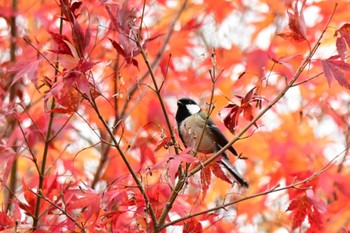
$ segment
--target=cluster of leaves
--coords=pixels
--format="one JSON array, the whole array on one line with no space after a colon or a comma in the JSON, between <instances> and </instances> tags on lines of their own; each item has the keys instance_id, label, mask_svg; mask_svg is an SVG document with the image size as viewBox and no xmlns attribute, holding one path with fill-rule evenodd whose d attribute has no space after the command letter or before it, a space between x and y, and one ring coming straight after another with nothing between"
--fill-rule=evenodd
<instances>
[{"instance_id":1,"label":"cluster of leaves","mask_svg":"<svg viewBox=\"0 0 350 233\"><path fill-rule=\"evenodd\" d=\"M162 232L177 228L185 232L213 232L246 231L272 232L280 229L313 232L347 232L350 228L350 190L347 184L350 177L348 158L350 143L349 110L350 68L348 56L350 49L350 23L346 22L350 6L346 1L260 0L253 7L243 1L152 1L79 1L61 0L57 2L13 0L0 4L0 177L1 187L0 230L16 231L32 229L36 232ZM202 103L209 102L209 112L240 153L238 167L251 186L248 190L240 190L214 161L220 154L192 156L191 148L182 149L175 128L176 99L184 96L195 97ZM211 30L226 31L214 43ZM260 45L262 36L269 43ZM224 115L222 125L217 113Z\"/></svg>"}]
</instances>

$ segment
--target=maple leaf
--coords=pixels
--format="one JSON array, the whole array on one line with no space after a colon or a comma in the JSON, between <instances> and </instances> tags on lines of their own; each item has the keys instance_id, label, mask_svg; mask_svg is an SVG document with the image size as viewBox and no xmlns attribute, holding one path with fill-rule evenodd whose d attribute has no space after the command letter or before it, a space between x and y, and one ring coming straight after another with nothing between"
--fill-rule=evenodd
<instances>
[{"instance_id":1,"label":"maple leaf","mask_svg":"<svg viewBox=\"0 0 350 233\"><path fill-rule=\"evenodd\" d=\"M83 196L74 201L70 202L67 206L67 209L71 210L78 209L84 209L85 211L83 212L85 220L89 220L91 218L90 222L91 221L95 221L99 214L100 210L100 195L93 190L88 189L90 190L84 190Z\"/></svg>"},{"instance_id":2,"label":"maple leaf","mask_svg":"<svg viewBox=\"0 0 350 233\"><path fill-rule=\"evenodd\" d=\"M136 24L139 17L137 17L136 12L134 8L130 9L128 5L128 1L124 1L117 10L115 15L108 2L104 3L106 9L111 19L112 27L114 30L118 31L118 42L114 40L109 38L113 46L120 55L123 56L128 64L131 64L138 68L138 61L133 58L141 53L141 51L137 44L136 40L140 40L141 47L146 50L147 44L159 37L161 34L147 39L143 41L139 37L140 33L139 26Z\"/></svg>"},{"instance_id":3,"label":"maple leaf","mask_svg":"<svg viewBox=\"0 0 350 233\"><path fill-rule=\"evenodd\" d=\"M17 154L13 149L12 147L4 146L5 145L0 145L0 155L1 153L0 160L1 164L5 165L5 169L2 171L0 171L1 176L2 174L1 183L1 188L6 184L9 174L10 174L13 163L15 160L17 156Z\"/></svg>"},{"instance_id":4,"label":"maple leaf","mask_svg":"<svg viewBox=\"0 0 350 233\"><path fill-rule=\"evenodd\" d=\"M154 150L150 148L150 146L146 144L146 145L141 148L141 155L140 164L145 164L145 162L147 158L154 164L156 163L155 154L154 155Z\"/></svg>"},{"instance_id":5,"label":"maple leaf","mask_svg":"<svg viewBox=\"0 0 350 233\"><path fill-rule=\"evenodd\" d=\"M71 55L73 56L72 52L68 43L70 43L68 37L67 37L64 35L52 32L53 31L49 31L49 32L51 36L54 40L58 46L58 50L48 50L50 51L59 54L64 54Z\"/></svg>"},{"instance_id":6,"label":"maple leaf","mask_svg":"<svg viewBox=\"0 0 350 233\"><path fill-rule=\"evenodd\" d=\"M75 11L79 9L82 4L83 3L78 1L71 3L70 1L64 0L60 0L60 4L62 12L65 15L64 20L65 20L71 23L72 29L72 37L80 56L78 57L83 57L83 53L84 55L86 53L86 49L90 43L91 35L89 27L88 26L85 32L86 33L84 33L82 28L77 20L79 14L75 13Z\"/></svg>"},{"instance_id":7,"label":"maple leaf","mask_svg":"<svg viewBox=\"0 0 350 233\"><path fill-rule=\"evenodd\" d=\"M211 181L211 170L210 166L205 166L207 167L202 168L200 172L200 176L202 191L202 199L203 201L205 197L209 188Z\"/></svg>"},{"instance_id":8,"label":"maple leaf","mask_svg":"<svg viewBox=\"0 0 350 233\"><path fill-rule=\"evenodd\" d=\"M272 61L285 67L290 71L290 74L294 74L294 70L292 66L289 62L295 58L301 56L301 54L293 55L295 56L285 57L280 57L278 58L270 57L270 53L269 56L269 57Z\"/></svg>"},{"instance_id":9,"label":"maple leaf","mask_svg":"<svg viewBox=\"0 0 350 233\"><path fill-rule=\"evenodd\" d=\"M42 58L37 58L39 59L29 59L28 61L22 62L17 63L16 65L9 69L9 71L15 73L15 75L12 81L11 86L17 82L22 78L26 77L38 88L37 84L38 76L38 67L41 62L42 62Z\"/></svg>"},{"instance_id":10,"label":"maple leaf","mask_svg":"<svg viewBox=\"0 0 350 233\"><path fill-rule=\"evenodd\" d=\"M201 223L195 219L193 218L190 219L186 221L185 222L183 226L183 231L181 232L186 233L201 233L203 232L203 228Z\"/></svg>"},{"instance_id":11,"label":"maple leaf","mask_svg":"<svg viewBox=\"0 0 350 233\"><path fill-rule=\"evenodd\" d=\"M34 193L30 190L29 186L25 183L24 178L22 178L22 185L24 194L24 198L26 202L27 203L21 202L20 201L19 206L23 211L24 209L25 213L33 217L34 211L36 200L37 199Z\"/></svg>"},{"instance_id":12,"label":"maple leaf","mask_svg":"<svg viewBox=\"0 0 350 233\"><path fill-rule=\"evenodd\" d=\"M137 60L133 58L135 57L141 53L140 49L135 42L135 41L128 37L124 36L119 36L119 43L109 38L113 46L120 55L124 57L127 63L132 64L139 69ZM141 45L143 49L146 49L148 44L162 35L157 35L157 36L146 39Z\"/></svg>"},{"instance_id":13,"label":"maple leaf","mask_svg":"<svg viewBox=\"0 0 350 233\"><path fill-rule=\"evenodd\" d=\"M193 18L191 19L184 24L181 28L184 30L189 30L189 31L198 29L202 26L202 22L200 21L196 18Z\"/></svg>"},{"instance_id":14,"label":"maple leaf","mask_svg":"<svg viewBox=\"0 0 350 233\"><path fill-rule=\"evenodd\" d=\"M57 102L62 106L60 107L56 107L53 109L49 111L51 112L60 113L64 114L65 113L69 114L74 112L78 110L79 105L82 100L82 97L78 90L77 90L75 85L71 85L75 83L74 82L78 81L78 79L82 79L82 75L79 74L79 72L73 72L75 73L67 74L69 75L62 78L64 79L57 82L56 82L50 91L45 97L45 102L47 102L50 96L52 96L57 99ZM66 79L70 76L73 80Z\"/></svg>"},{"instance_id":15,"label":"maple leaf","mask_svg":"<svg viewBox=\"0 0 350 233\"><path fill-rule=\"evenodd\" d=\"M283 38L283 39L292 41L299 42L305 41L304 37L301 35L297 33L293 32L286 32L282 33L277 33L277 35Z\"/></svg>"},{"instance_id":16,"label":"maple leaf","mask_svg":"<svg viewBox=\"0 0 350 233\"><path fill-rule=\"evenodd\" d=\"M179 154L180 155L172 154L167 154L163 156L164 160L156 164L148 170L151 172L165 167L168 166L167 174L169 175L171 181L174 182L176 177L179 166L184 162L190 164L197 164L198 160L198 158L194 157L188 153L191 151L191 148L186 148L186 149Z\"/></svg>"},{"instance_id":17,"label":"maple leaf","mask_svg":"<svg viewBox=\"0 0 350 233\"><path fill-rule=\"evenodd\" d=\"M50 91L45 95L45 103L52 96L57 99L57 102L62 106L56 107L49 111L57 113L65 113L69 114L76 111L84 97L90 99L97 97L100 93L98 87L94 83L90 82L88 78L85 73L93 67L97 62L89 62L84 59L80 59L77 65L74 69L63 72L57 79L56 83L53 84Z\"/></svg>"},{"instance_id":18,"label":"maple leaf","mask_svg":"<svg viewBox=\"0 0 350 233\"><path fill-rule=\"evenodd\" d=\"M343 61L345 60L345 56L346 46L346 44L349 49L350 45L350 24L348 23L344 24L343 24L341 28L335 32L334 36L337 37L336 44L337 50L339 55Z\"/></svg>"},{"instance_id":19,"label":"maple leaf","mask_svg":"<svg viewBox=\"0 0 350 233\"><path fill-rule=\"evenodd\" d=\"M303 8L305 4L306 0L303 0L299 11L298 8L298 1L296 1L291 13L290 11L288 12L289 20L288 27L294 32L300 35L305 39L306 39L306 28L305 21L303 13Z\"/></svg>"},{"instance_id":20,"label":"maple leaf","mask_svg":"<svg viewBox=\"0 0 350 233\"><path fill-rule=\"evenodd\" d=\"M323 232L324 228L324 222L322 214L326 212L326 203L322 201L315 198L313 191L309 188L305 193L305 194L299 197L292 200L287 210L288 211L292 211L291 217L292 219L292 229L296 229L296 228L301 226L302 223L307 216L310 224L310 227L307 232Z\"/></svg>"},{"instance_id":21,"label":"maple leaf","mask_svg":"<svg viewBox=\"0 0 350 233\"><path fill-rule=\"evenodd\" d=\"M172 142L172 141L171 137L167 136L164 137L157 141L156 148L155 147L155 152L156 152L162 148L165 147L163 148L168 148L170 143Z\"/></svg>"},{"instance_id":22,"label":"maple leaf","mask_svg":"<svg viewBox=\"0 0 350 233\"><path fill-rule=\"evenodd\" d=\"M306 0L303 0L299 10L298 7L298 1L296 1L294 7L291 7L287 13L289 18L289 22L288 25L291 31L291 32L280 33L276 35L278 35L285 39L294 41L299 42L306 40L306 28L303 10Z\"/></svg>"},{"instance_id":23,"label":"maple leaf","mask_svg":"<svg viewBox=\"0 0 350 233\"><path fill-rule=\"evenodd\" d=\"M240 105L234 104L230 104L224 107L225 111L229 109L229 112L224 119L224 123L227 128L233 133L234 133L238 124L239 116L243 112L243 116L246 120L251 121L254 117L252 111L253 113L253 108L252 103L256 103L257 106L261 106L262 98L257 96L255 92L255 88L254 86L244 97L236 95L238 96L235 96L240 99L241 99L241 101ZM255 127L258 127L256 123L254 123Z\"/></svg>"},{"instance_id":24,"label":"maple leaf","mask_svg":"<svg viewBox=\"0 0 350 233\"><path fill-rule=\"evenodd\" d=\"M348 89L350 89L350 83L349 76L344 74L344 72L349 72L350 70L350 64L346 63L343 61L338 60L339 56L333 56L325 60L321 60L321 64L323 68L324 72L325 75L329 85L330 86L333 79L334 79L342 86Z\"/></svg>"},{"instance_id":25,"label":"maple leaf","mask_svg":"<svg viewBox=\"0 0 350 233\"><path fill-rule=\"evenodd\" d=\"M5 212L1 211L0 214L0 231L4 230L13 226L14 226L14 222L11 219Z\"/></svg>"},{"instance_id":26,"label":"maple leaf","mask_svg":"<svg viewBox=\"0 0 350 233\"><path fill-rule=\"evenodd\" d=\"M222 168L219 164L220 163L212 163L210 166L212 171L215 176L226 182L230 184L232 184L232 182L225 173Z\"/></svg>"},{"instance_id":27,"label":"maple leaf","mask_svg":"<svg viewBox=\"0 0 350 233\"><path fill-rule=\"evenodd\" d=\"M188 164L192 164L198 162L198 159L194 157L190 154L189 153L191 150L191 148L187 148L187 149L183 151L178 155L172 155L169 159L168 161L169 163L168 173L170 177L172 182L174 182L177 174L178 169L181 163L184 162Z\"/></svg>"}]
</instances>

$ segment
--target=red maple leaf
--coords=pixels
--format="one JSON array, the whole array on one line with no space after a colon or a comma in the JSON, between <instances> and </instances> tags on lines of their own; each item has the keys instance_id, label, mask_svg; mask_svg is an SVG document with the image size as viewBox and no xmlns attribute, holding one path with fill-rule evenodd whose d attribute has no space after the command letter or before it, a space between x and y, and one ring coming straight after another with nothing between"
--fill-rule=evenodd
<instances>
[{"instance_id":1,"label":"red maple leaf","mask_svg":"<svg viewBox=\"0 0 350 233\"><path fill-rule=\"evenodd\" d=\"M202 190L202 199L204 199L206 195L209 188L210 182L211 184L211 170L210 166L203 167L200 173L200 177Z\"/></svg>"},{"instance_id":2,"label":"red maple leaf","mask_svg":"<svg viewBox=\"0 0 350 233\"><path fill-rule=\"evenodd\" d=\"M294 41L299 42L306 40L306 28L305 21L303 13L303 8L305 4L306 0L303 0L300 9L298 7L298 1L296 1L294 6L290 8L290 10L286 13L288 13L289 21L288 25L291 31L292 32L287 32L276 34L278 35L285 39Z\"/></svg>"},{"instance_id":3,"label":"red maple leaf","mask_svg":"<svg viewBox=\"0 0 350 233\"><path fill-rule=\"evenodd\" d=\"M182 151L179 155L173 154L167 154L163 156L164 160L156 164L148 170L150 172L155 171L159 169L164 168L167 166L167 173L170 178L171 181L174 182L177 175L178 169L180 165L184 162L185 163L192 164L193 167L196 163L198 167L198 159L189 154L191 150L191 148L187 148L186 150Z\"/></svg>"},{"instance_id":4,"label":"red maple leaf","mask_svg":"<svg viewBox=\"0 0 350 233\"><path fill-rule=\"evenodd\" d=\"M3 164L5 168L0 172L1 178L1 184L0 188L3 188L4 184L5 186L9 175L10 174L13 163L17 157L17 153L14 151L12 147L4 146L5 145L0 145L0 155L1 153L0 160L1 164Z\"/></svg>"},{"instance_id":5,"label":"red maple leaf","mask_svg":"<svg viewBox=\"0 0 350 233\"><path fill-rule=\"evenodd\" d=\"M27 77L37 88L38 72L38 67L40 63L41 63L43 59L41 58L37 58L39 59L28 59L27 61L23 62L19 62L11 68L10 67L9 71L14 73L15 75L12 81L11 85L12 85L17 82L21 79L25 77Z\"/></svg>"},{"instance_id":6,"label":"red maple leaf","mask_svg":"<svg viewBox=\"0 0 350 233\"><path fill-rule=\"evenodd\" d=\"M217 163L212 163L210 166L214 175L224 181L230 184L232 184L232 182L229 178L225 173L223 170L223 168Z\"/></svg>"},{"instance_id":7,"label":"red maple leaf","mask_svg":"<svg viewBox=\"0 0 350 233\"><path fill-rule=\"evenodd\" d=\"M84 209L83 215L86 221L90 219L92 222L95 221L98 216L100 212L100 198L101 200L100 194L96 193L94 190L88 189L90 190L84 190L83 196L80 197L76 199L76 200L69 203L66 208L70 211L77 209Z\"/></svg>"},{"instance_id":8,"label":"red maple leaf","mask_svg":"<svg viewBox=\"0 0 350 233\"><path fill-rule=\"evenodd\" d=\"M326 211L326 203L316 198L315 197L313 191L309 188L305 193L305 194L297 198L293 199L288 208L287 211L292 211L291 217L292 219L292 229L295 229L301 226L302 222L308 217L308 222L310 223L310 227L306 232L323 232L324 228L324 222L323 215Z\"/></svg>"},{"instance_id":9,"label":"red maple leaf","mask_svg":"<svg viewBox=\"0 0 350 233\"><path fill-rule=\"evenodd\" d=\"M306 0L303 0L300 9L298 9L298 1L295 2L294 8L290 9L292 10L288 12L289 20L288 26L293 32L299 35L303 38L306 39L306 28L305 21L303 13L303 8L305 4Z\"/></svg>"},{"instance_id":10,"label":"red maple leaf","mask_svg":"<svg viewBox=\"0 0 350 233\"><path fill-rule=\"evenodd\" d=\"M49 31L49 32L54 40L58 46L58 50L48 50L50 51L59 54L64 54L71 55L73 56L72 52L68 44L69 43L70 43L69 39L65 35L54 33L56 32Z\"/></svg>"},{"instance_id":11,"label":"red maple leaf","mask_svg":"<svg viewBox=\"0 0 350 233\"><path fill-rule=\"evenodd\" d=\"M203 228L201 223L200 222L193 218L192 218L188 220L184 223L183 230L182 232L185 233L199 233L203 232Z\"/></svg>"},{"instance_id":12,"label":"red maple leaf","mask_svg":"<svg viewBox=\"0 0 350 233\"><path fill-rule=\"evenodd\" d=\"M74 84L74 82L78 82L79 84L79 79L83 79L82 75L77 72L73 72L75 73L69 73L64 77L60 79L59 80L59 81L55 83L50 91L45 97L45 102L49 101L49 97L53 96L61 106L58 106L51 110L49 111L52 112L65 114L64 113L70 114L78 110L79 105L82 100L82 96L81 95ZM73 79L75 80L69 80L71 79L69 78Z\"/></svg>"},{"instance_id":13,"label":"red maple leaf","mask_svg":"<svg viewBox=\"0 0 350 233\"><path fill-rule=\"evenodd\" d=\"M84 57L82 56L86 53L86 49L90 43L91 35L89 27L85 30L85 34L77 19L79 15L79 13L74 12L79 9L82 4L83 3L78 1L71 3L70 1L64 0L60 0L60 6L64 17L63 19L69 22L70 22L72 29L72 37L78 52L79 52L79 57Z\"/></svg>"},{"instance_id":14,"label":"red maple leaf","mask_svg":"<svg viewBox=\"0 0 350 233\"><path fill-rule=\"evenodd\" d=\"M343 62L345 61L338 60L340 56L333 56L325 60L321 60L321 64L323 68L324 72L325 75L329 85L331 85L332 80L334 79L342 86L348 89L350 89L350 81L348 77L344 72L349 72L350 70L350 64Z\"/></svg>"},{"instance_id":15,"label":"red maple leaf","mask_svg":"<svg viewBox=\"0 0 350 233\"><path fill-rule=\"evenodd\" d=\"M22 184L23 188L24 198L26 202L20 202L19 205L20 208L25 211L25 213L31 216L33 216L34 212L35 205L37 198L35 194L31 191L29 186L25 183L24 178L22 180Z\"/></svg>"},{"instance_id":16,"label":"red maple leaf","mask_svg":"<svg viewBox=\"0 0 350 233\"><path fill-rule=\"evenodd\" d=\"M336 41L336 45L338 53L341 58L342 62L343 60L344 62L345 58L346 47L350 48L350 24L348 23L347 23L343 25L342 26L338 31L337 29L334 35L336 37L338 37Z\"/></svg>"},{"instance_id":17,"label":"red maple leaf","mask_svg":"<svg viewBox=\"0 0 350 233\"><path fill-rule=\"evenodd\" d=\"M271 58L269 53L269 57L272 61L285 67L290 71L290 74L294 74L294 70L292 64L291 66L290 61L296 58L297 57L301 56L301 54L294 55L289 57L285 57L283 56L278 58L272 57Z\"/></svg>"},{"instance_id":18,"label":"red maple leaf","mask_svg":"<svg viewBox=\"0 0 350 233\"><path fill-rule=\"evenodd\" d=\"M278 33L277 35L283 38L283 39L297 42L301 42L305 40L303 36L297 33L293 32L285 32L283 33Z\"/></svg>"},{"instance_id":19,"label":"red maple leaf","mask_svg":"<svg viewBox=\"0 0 350 233\"><path fill-rule=\"evenodd\" d=\"M14 222L11 219L5 212L1 211L0 214L0 231L5 230L3 229L9 228L13 226L14 226Z\"/></svg>"},{"instance_id":20,"label":"red maple leaf","mask_svg":"<svg viewBox=\"0 0 350 233\"><path fill-rule=\"evenodd\" d=\"M224 119L224 123L227 128L233 133L234 133L238 124L239 116L242 112L244 118L249 121L253 120L254 116L253 115L253 105L251 104L255 103L259 108L261 106L262 98L256 95L255 91L255 87L254 86L244 97L236 95L236 97L242 100L240 105L234 104L230 104L224 107L227 110L229 110L229 112ZM255 123L253 124L257 127Z\"/></svg>"}]
</instances>

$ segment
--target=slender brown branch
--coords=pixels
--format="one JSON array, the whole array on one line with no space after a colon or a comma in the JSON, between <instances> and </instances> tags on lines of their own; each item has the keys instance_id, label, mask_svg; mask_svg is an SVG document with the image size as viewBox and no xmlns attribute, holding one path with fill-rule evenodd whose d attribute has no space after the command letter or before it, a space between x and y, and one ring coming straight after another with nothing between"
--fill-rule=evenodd
<instances>
[{"instance_id":1,"label":"slender brown branch","mask_svg":"<svg viewBox=\"0 0 350 233\"><path fill-rule=\"evenodd\" d=\"M136 40L136 42L140 50L144 60L148 68L149 73L152 79L154 87L154 90L157 96L161 106L167 125L173 144L176 145L176 140L174 132L172 128L168 114L166 110L164 102L162 97L151 66L149 63L148 59L145 52L142 47L142 46L138 40ZM172 194L163 211L158 222L155 218L154 225L155 225L154 232L159 232L158 228L163 224L169 211L171 210L173 203L176 199L177 196L179 192L182 188L185 182L185 179L180 178L175 186L174 191L173 189ZM174 146L176 154L179 154L178 147Z\"/></svg>"},{"instance_id":2,"label":"slender brown branch","mask_svg":"<svg viewBox=\"0 0 350 233\"><path fill-rule=\"evenodd\" d=\"M105 166L105 165L108 160L108 155L111 147L111 143L103 143L101 147L101 155L98 166L95 173L94 178L91 184L91 186L93 189L97 186L96 185L100 178L102 171ZM114 93L119 93L118 81L119 75L119 60L120 56L118 53L117 58L114 67L113 81ZM114 119L115 117L114 124L112 125L116 125L119 121L118 101L118 97L114 95L114 108L115 112ZM118 127L113 127L113 135L117 131ZM103 145L107 145L104 149ZM103 137L103 135L100 136Z\"/></svg>"},{"instance_id":3,"label":"slender brown branch","mask_svg":"<svg viewBox=\"0 0 350 233\"><path fill-rule=\"evenodd\" d=\"M200 137L199 138L198 144L195 149L194 154L195 154L198 152L199 148L200 145L204 136L207 125L208 122L211 114L214 109L213 103L214 99L215 85L217 79L216 74L216 68L217 70L216 63L216 57L215 50L214 48L211 54L212 62L212 68L209 72L211 78L212 84L211 93L209 102L208 107L207 114Z\"/></svg>"},{"instance_id":4,"label":"slender brown branch","mask_svg":"<svg viewBox=\"0 0 350 233\"><path fill-rule=\"evenodd\" d=\"M323 72L321 72L309 78L298 83L294 83L291 87L293 87L301 85L314 79L322 75L323 74L325 73Z\"/></svg>"},{"instance_id":5,"label":"slender brown branch","mask_svg":"<svg viewBox=\"0 0 350 233\"><path fill-rule=\"evenodd\" d=\"M169 25L169 30L165 38L162 46L157 53L155 58L150 66L152 70L156 68L159 64L168 44L172 35L173 34L175 25L185 9L187 5L188 0L185 0L174 18L174 19L170 26ZM126 112L129 104L131 102L127 101L126 101L121 111L120 115L120 119L122 119L126 116ZM130 99L135 94L138 89L139 85L135 84L128 92L128 98ZM147 70L143 76L139 79L138 83L143 82L149 75L149 70Z\"/></svg>"},{"instance_id":6,"label":"slender brown branch","mask_svg":"<svg viewBox=\"0 0 350 233\"><path fill-rule=\"evenodd\" d=\"M41 167L39 173L39 182L37 190L38 193L34 211L33 222L33 230L36 230L38 227L41 203L41 199L43 188L44 183L46 166L46 162L49 150L50 145L52 141L51 135L54 119L55 114L52 112L50 112L48 125L47 128L47 133L45 136L44 148ZM56 64L57 65L53 65L49 60L50 65L54 67L55 69L55 77L56 77L59 72L58 68L57 70L58 64L58 57L57 55ZM63 20L61 16L60 21L60 26L59 30L60 34L62 34L63 28ZM50 108L51 110L55 108L56 103L55 102L55 98L53 98L51 104ZM61 15L62 17L62 13L61 11ZM55 82L56 82L56 78L55 78Z\"/></svg>"},{"instance_id":7,"label":"slender brown branch","mask_svg":"<svg viewBox=\"0 0 350 233\"><path fill-rule=\"evenodd\" d=\"M37 47L33 45L29 38L27 38L26 36L22 38L33 48L41 55L39 56L42 56L50 65L51 66L54 68L58 75L59 71L60 72L58 68L57 63L56 65L47 58Z\"/></svg>"},{"instance_id":8,"label":"slender brown branch","mask_svg":"<svg viewBox=\"0 0 350 233\"><path fill-rule=\"evenodd\" d=\"M60 211L69 219L83 232L85 232L85 231L84 227L79 224L74 217L69 214L68 212L52 201L43 195L35 192L33 190L29 189L30 193L31 192L38 197L45 200L46 201L53 206L58 210Z\"/></svg>"},{"instance_id":9,"label":"slender brown branch","mask_svg":"<svg viewBox=\"0 0 350 233\"><path fill-rule=\"evenodd\" d=\"M94 98L92 98L91 102L90 100L91 105L95 111L98 116L98 117L104 126L110 136L115 148L117 149L120 155L124 162L137 185L137 186L141 193L145 201L146 205L146 209L150 215L153 222L155 223L157 222L155 214L151 205L149 197L147 195L143 185L141 181L137 176L130 164L124 153L120 147L119 143L115 137L112 131L109 127L107 123L100 112Z\"/></svg>"},{"instance_id":10,"label":"slender brown branch","mask_svg":"<svg viewBox=\"0 0 350 233\"><path fill-rule=\"evenodd\" d=\"M15 63L16 59L16 50L17 44L16 46L17 34L16 17L14 14L10 19L11 32L10 43L10 61ZM11 199L13 199L17 183L17 159L15 159L11 168L9 188L11 192L8 193L8 199L7 210L9 210L11 205L10 206ZM17 84L13 84L10 89L10 93L9 97L11 105L14 101L16 96L17 87ZM12 134L13 130L14 130L16 121L12 120L9 124L9 128L5 134L8 135ZM12 3L12 10L15 14L17 11L17 4L18 4L17 0L13 0ZM12 74L10 80L9 84L10 86L12 82L14 77L14 74ZM12 148L16 150L15 145L14 144Z\"/></svg>"}]
</instances>

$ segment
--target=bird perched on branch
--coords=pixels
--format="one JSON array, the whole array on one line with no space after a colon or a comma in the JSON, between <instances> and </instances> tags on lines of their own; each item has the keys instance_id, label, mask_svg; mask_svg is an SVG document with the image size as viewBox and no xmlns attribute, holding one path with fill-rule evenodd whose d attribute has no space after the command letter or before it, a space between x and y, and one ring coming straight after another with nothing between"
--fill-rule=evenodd
<instances>
[{"instance_id":1,"label":"bird perched on branch","mask_svg":"<svg viewBox=\"0 0 350 233\"><path fill-rule=\"evenodd\" d=\"M178 108L176 114L176 118L179 134L182 141L185 147L190 147L194 149L198 149L198 151L204 153L204 154L215 153L225 146L229 142L220 130L215 124L211 118L207 119L207 115L200 107L195 101L189 98L182 98L177 101ZM218 161L233 177L236 182L241 186L247 188L249 186L247 182L239 173L235 167L231 164L225 152L223 152L219 161ZM236 156L238 155L235 149L231 146L227 149ZM204 133L202 139L201 136L204 129ZM200 140L200 145L198 145Z\"/></svg>"}]
</instances>

